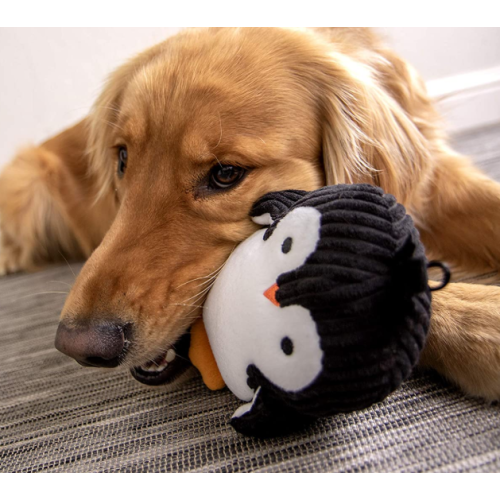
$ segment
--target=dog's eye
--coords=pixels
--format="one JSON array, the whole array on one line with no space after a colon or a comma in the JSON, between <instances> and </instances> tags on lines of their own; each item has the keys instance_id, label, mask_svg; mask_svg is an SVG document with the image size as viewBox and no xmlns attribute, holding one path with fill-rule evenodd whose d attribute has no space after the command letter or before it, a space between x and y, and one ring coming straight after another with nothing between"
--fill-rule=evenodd
<instances>
[{"instance_id":1,"label":"dog's eye","mask_svg":"<svg viewBox=\"0 0 500 500\"><path fill-rule=\"evenodd\" d=\"M120 178L122 178L125 172L127 165L127 160L128 156L127 149L125 146L120 146L118 149L118 160L117 173Z\"/></svg>"},{"instance_id":2,"label":"dog's eye","mask_svg":"<svg viewBox=\"0 0 500 500\"><path fill-rule=\"evenodd\" d=\"M209 188L218 190L230 188L239 182L244 177L246 170L240 167L229 165L219 165L214 166L210 172L209 181Z\"/></svg>"}]
</instances>

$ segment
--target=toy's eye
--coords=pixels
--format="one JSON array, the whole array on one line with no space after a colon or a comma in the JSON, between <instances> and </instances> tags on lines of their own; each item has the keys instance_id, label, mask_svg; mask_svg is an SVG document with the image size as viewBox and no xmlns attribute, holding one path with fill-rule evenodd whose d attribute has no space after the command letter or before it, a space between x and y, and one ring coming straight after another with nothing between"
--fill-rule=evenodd
<instances>
[{"instance_id":1,"label":"toy's eye","mask_svg":"<svg viewBox=\"0 0 500 500\"><path fill-rule=\"evenodd\" d=\"M291 237L287 237L283 242L282 247L282 252L286 254L287 253L291 250L292 244L293 241Z\"/></svg>"},{"instance_id":2,"label":"toy's eye","mask_svg":"<svg viewBox=\"0 0 500 500\"><path fill-rule=\"evenodd\" d=\"M288 337L284 337L281 342L281 348L284 353L288 356L292 354L293 352L294 346L292 340Z\"/></svg>"},{"instance_id":3,"label":"toy's eye","mask_svg":"<svg viewBox=\"0 0 500 500\"><path fill-rule=\"evenodd\" d=\"M127 165L128 154L127 149L125 146L120 146L118 149L118 160L117 173L119 178L122 178L125 172Z\"/></svg>"}]
</instances>

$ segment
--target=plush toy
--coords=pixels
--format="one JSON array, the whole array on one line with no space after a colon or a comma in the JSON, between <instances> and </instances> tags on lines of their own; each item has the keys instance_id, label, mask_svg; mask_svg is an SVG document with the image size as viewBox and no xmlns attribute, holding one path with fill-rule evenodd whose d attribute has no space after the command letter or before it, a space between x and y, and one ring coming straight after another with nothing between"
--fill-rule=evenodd
<instances>
[{"instance_id":1,"label":"plush toy","mask_svg":"<svg viewBox=\"0 0 500 500\"><path fill-rule=\"evenodd\" d=\"M365 408L384 399L409 376L423 347L430 321L431 292L428 283L426 258L412 219L394 197L369 184L328 186L313 192L285 191L267 194L255 204L251 214L254 221L264 226L236 248L221 271L206 300L202 320L191 328L190 359L200 371L207 387L220 390L226 384L239 399L250 402L239 407L230 423L243 434L269 436L288 432L318 417ZM450 274L441 263L432 263L445 269L444 287Z\"/></svg>"}]
</instances>

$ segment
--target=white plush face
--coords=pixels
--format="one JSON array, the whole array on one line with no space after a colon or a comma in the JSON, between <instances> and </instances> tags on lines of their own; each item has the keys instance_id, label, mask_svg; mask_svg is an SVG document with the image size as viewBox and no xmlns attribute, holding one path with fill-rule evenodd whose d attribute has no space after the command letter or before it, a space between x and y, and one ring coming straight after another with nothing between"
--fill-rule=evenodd
<instances>
[{"instance_id":1,"label":"white plush face","mask_svg":"<svg viewBox=\"0 0 500 500\"><path fill-rule=\"evenodd\" d=\"M273 300L278 276L301 266L316 247L320 236L320 213L312 207L299 207L288 214L280 221L271 236L264 242L264 229L257 232L238 246L228 260L212 288L205 304L204 319L211 346L221 373L229 389L239 398L248 401L253 398L253 390L248 387L246 369L253 363L269 381L289 392L297 392L310 385L321 371L323 355L316 326L308 310L298 305L281 307ZM263 224L268 217L262 216L253 220Z\"/></svg>"}]
</instances>

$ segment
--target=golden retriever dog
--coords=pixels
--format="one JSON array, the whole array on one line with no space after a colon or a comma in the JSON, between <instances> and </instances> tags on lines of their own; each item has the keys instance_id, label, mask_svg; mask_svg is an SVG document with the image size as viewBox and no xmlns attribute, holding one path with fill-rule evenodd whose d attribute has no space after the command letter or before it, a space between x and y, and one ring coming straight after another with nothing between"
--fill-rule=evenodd
<instances>
[{"instance_id":1,"label":"golden retriever dog","mask_svg":"<svg viewBox=\"0 0 500 500\"><path fill-rule=\"evenodd\" d=\"M88 258L65 303L55 345L83 365L98 366L128 365L139 380L152 384L173 381L185 368L177 341L199 315L207 291L232 249L256 229L248 215L253 203L267 192L288 189L312 190L328 184L361 182L374 184L395 195L414 218L430 258L439 258L469 271L500 270L500 186L480 173L467 159L450 150L438 116L417 73L367 29L188 29L140 54L114 72L87 118L37 147L22 151L0 174L0 272L29 271L58 258ZM465 392L492 400L500 398L500 287L454 283L434 295L432 324L421 362L459 385Z\"/></svg>"}]
</instances>

